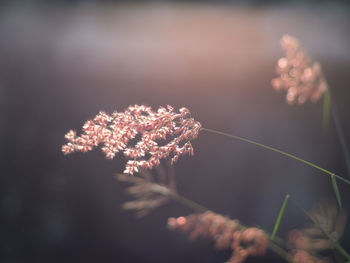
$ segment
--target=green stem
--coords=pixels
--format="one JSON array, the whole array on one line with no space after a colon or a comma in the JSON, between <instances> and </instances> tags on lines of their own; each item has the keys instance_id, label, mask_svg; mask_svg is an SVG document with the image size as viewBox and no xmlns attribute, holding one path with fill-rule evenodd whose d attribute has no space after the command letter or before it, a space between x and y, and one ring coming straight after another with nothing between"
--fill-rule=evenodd
<instances>
[{"instance_id":1,"label":"green stem","mask_svg":"<svg viewBox=\"0 0 350 263\"><path fill-rule=\"evenodd\" d=\"M349 178L350 176L350 154L348 149L347 144L343 130L336 110L334 101L332 101L331 112L332 116L335 126L336 130L339 140L344 156L346 164L347 170L347 174Z\"/></svg>"},{"instance_id":2,"label":"green stem","mask_svg":"<svg viewBox=\"0 0 350 263\"><path fill-rule=\"evenodd\" d=\"M281 222L282 217L284 213L288 200L290 196L291 195L287 194L282 205L276 221L271 237L271 240L275 240L274 239L278 229Z\"/></svg>"},{"instance_id":3,"label":"green stem","mask_svg":"<svg viewBox=\"0 0 350 263\"><path fill-rule=\"evenodd\" d=\"M273 151L291 158L315 168L328 174L331 176L333 175L338 179L350 185L350 181L339 176L330 171L327 170L321 167L296 156L280 150L260 143L241 137L233 135L223 132L211 129L205 128L201 128L201 130L216 134L221 135L241 141L249 143L269 150Z\"/></svg>"},{"instance_id":4,"label":"green stem","mask_svg":"<svg viewBox=\"0 0 350 263\"><path fill-rule=\"evenodd\" d=\"M283 258L288 262L291 263L296 263L293 260L293 259L291 255L287 253L287 251L283 249L270 240L269 244L268 242L268 247L272 250L277 254Z\"/></svg>"},{"instance_id":5,"label":"green stem","mask_svg":"<svg viewBox=\"0 0 350 263\"><path fill-rule=\"evenodd\" d=\"M327 89L323 96L323 107L322 124L324 133L326 133L327 132L329 127L329 123L331 108L330 90L328 89Z\"/></svg>"},{"instance_id":6,"label":"green stem","mask_svg":"<svg viewBox=\"0 0 350 263\"><path fill-rule=\"evenodd\" d=\"M336 179L333 174L332 176L331 174L331 178L332 184L336 197L339 207L340 208L342 208L342 203L340 194L339 189L337 185Z\"/></svg>"}]
</instances>

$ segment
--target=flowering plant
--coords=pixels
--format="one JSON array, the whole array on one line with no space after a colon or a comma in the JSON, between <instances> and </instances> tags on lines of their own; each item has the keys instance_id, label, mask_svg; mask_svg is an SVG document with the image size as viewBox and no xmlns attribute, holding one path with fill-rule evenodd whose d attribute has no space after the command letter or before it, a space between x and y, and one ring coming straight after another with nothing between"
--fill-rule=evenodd
<instances>
[{"instance_id":1,"label":"flowering plant","mask_svg":"<svg viewBox=\"0 0 350 263\"><path fill-rule=\"evenodd\" d=\"M167 106L167 108L160 107L156 113L149 107L142 105L129 106L123 113L115 112L111 115L101 112L92 120L88 120L83 126L84 133L80 136L77 136L75 131L71 130L65 136L68 142L62 146L63 153L68 154L77 151L86 152L92 150L93 147L103 143L102 150L108 159L113 159L116 153L122 151L127 158L132 159L127 162L124 172L131 175L138 171L139 167L150 169L160 164L160 160L166 158L172 154L172 163L176 162L180 155L188 154L193 155L193 149L190 140L197 137L201 125L192 118L188 117L190 113L188 109L182 107L177 114L172 106ZM136 138L137 135L141 135L141 138L134 147L130 145L130 141ZM171 140L162 145L157 142L158 140L166 141L167 136L172 136ZM146 159L146 155L151 156Z\"/></svg>"},{"instance_id":2,"label":"flowering plant","mask_svg":"<svg viewBox=\"0 0 350 263\"><path fill-rule=\"evenodd\" d=\"M231 249L232 253L228 262L235 263L243 262L248 256L263 256L268 247L289 262L303 263L310 262L328 263L330 259L323 257L321 252L326 249L332 249L337 252L342 259L350 263L350 255L339 243L346 220L346 213L342 206L342 201L338 186L338 180L350 185L350 181L315 164L289 153L245 138L215 130L202 127L200 123L192 118L187 108L181 108L178 113L172 106L160 107L156 112L144 105L129 106L124 112L115 112L111 115L101 112L83 125L83 133L79 136L72 130L65 135L67 143L62 146L63 153L68 154L79 151L86 152L102 144L101 148L108 159L113 159L118 152L122 152L128 160L125 167L124 173L116 176L119 181L131 184L127 191L136 199L124 204L124 209L135 210L139 216L145 215L155 208L171 200L177 201L197 211L187 216L169 217L168 224L169 229L178 229L184 232L190 232L190 238L194 239L201 236L214 239L216 249ZM291 197L287 194L279 212L274 228L271 234L260 228L243 226L237 219L234 220L216 213L184 197L177 192L175 185L174 173L171 167L181 155L187 154L194 155L191 140L197 138L199 131L203 131L252 144L288 157L317 169L330 176L337 203L315 212L308 213L300 209L304 212L313 226L306 229L290 231L288 243L283 241L276 235L288 202ZM286 53L286 57L280 58L277 64L276 71L279 76L271 81L273 86L276 90L287 90L286 101L291 104L297 101L300 105L309 100L315 102L321 98L323 94L328 94L325 98L329 98L329 88L323 75L319 64L310 60L305 52L300 48L299 43L295 38L286 35L281 38L281 44ZM162 159L171 159L168 173L161 176L167 177L166 183L157 181L150 171L160 165ZM341 139L345 157L348 155L346 144ZM337 130L341 130L340 126L336 125ZM325 108L325 114L330 109ZM323 214L324 210L331 212Z\"/></svg>"}]
</instances>

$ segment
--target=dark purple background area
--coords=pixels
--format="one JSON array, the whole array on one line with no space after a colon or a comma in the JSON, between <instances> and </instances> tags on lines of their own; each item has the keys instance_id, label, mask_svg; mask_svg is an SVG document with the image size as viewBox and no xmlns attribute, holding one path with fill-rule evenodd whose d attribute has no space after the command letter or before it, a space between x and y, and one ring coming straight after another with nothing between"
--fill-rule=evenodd
<instances>
[{"instance_id":1,"label":"dark purple background area","mask_svg":"<svg viewBox=\"0 0 350 263\"><path fill-rule=\"evenodd\" d=\"M287 106L282 94L276 93L270 86L270 79L274 77L274 64L282 54L278 40L285 32L296 36L312 57L320 61L332 92L347 139L350 131L349 113L350 43L348 9L328 4L321 6L270 7L255 9L225 5L136 5L25 6L17 5L7 6L0 11L0 168L0 262L222 262L229 258L229 252L214 252L212 241L202 240L190 242L185 234L166 229L167 217L187 215L193 211L173 203L158 209L143 219L136 219L132 213L121 210L120 205L129 198L123 193L124 187L114 179L113 174L122 172L124 164L120 156L109 162L98 149L88 153L65 156L60 151L66 132L71 129L79 130L85 120L94 117L100 109L109 112L122 111L131 104L144 104L157 108L168 104L178 108L184 106L189 108L193 117L207 127L246 137L300 156L340 175L346 176L346 166L332 121L327 135L322 132L322 102L300 106ZM226 138L202 132L194 143L195 156L180 158L175 167L179 193L219 213L238 219L246 225L258 225L271 232L282 201L287 193L307 210L319 202L333 198L332 187L328 176L312 168L272 152ZM304 226L306 220L294 206L288 206L279 234L285 238L289 230ZM349 203L349 186L341 184L340 188L345 205ZM266 262L282 262L274 253L267 253ZM348 226L343 244L350 251ZM248 262L261 262L261 259L249 259Z\"/></svg>"}]
</instances>

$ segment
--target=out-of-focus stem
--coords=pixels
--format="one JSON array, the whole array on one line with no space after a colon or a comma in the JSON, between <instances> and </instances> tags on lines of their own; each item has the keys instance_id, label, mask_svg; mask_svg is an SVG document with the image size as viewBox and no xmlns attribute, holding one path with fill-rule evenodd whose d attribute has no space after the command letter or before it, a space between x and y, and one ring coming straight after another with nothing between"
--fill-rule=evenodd
<instances>
[{"instance_id":1,"label":"out-of-focus stem","mask_svg":"<svg viewBox=\"0 0 350 263\"><path fill-rule=\"evenodd\" d=\"M201 128L201 130L216 134L221 135L241 141L249 143L269 150L273 151L291 158L315 168L326 173L331 176L333 175L338 179L350 185L350 181L339 176L330 171L327 170L321 167L296 156L280 150L260 143L251 140L238 136L233 135L223 132L211 129L205 128Z\"/></svg>"},{"instance_id":2,"label":"out-of-focus stem","mask_svg":"<svg viewBox=\"0 0 350 263\"><path fill-rule=\"evenodd\" d=\"M331 97L331 112L332 116L335 126L336 130L340 143L344 156L346 164L347 170L347 174L349 178L350 176L350 156L347 144L342 127L336 110L334 100L333 102Z\"/></svg>"},{"instance_id":3,"label":"out-of-focus stem","mask_svg":"<svg viewBox=\"0 0 350 263\"><path fill-rule=\"evenodd\" d=\"M170 193L170 197L174 200L180 203L189 208L193 209L195 211L203 213L202 212L210 211L209 209L191 200L186 198L183 196L178 194L177 192L171 191Z\"/></svg>"},{"instance_id":4,"label":"out-of-focus stem","mask_svg":"<svg viewBox=\"0 0 350 263\"><path fill-rule=\"evenodd\" d=\"M331 103L330 92L329 87L325 92L323 96L323 109L322 120L323 132L326 133L329 127L330 114L331 110Z\"/></svg>"},{"instance_id":5,"label":"out-of-focus stem","mask_svg":"<svg viewBox=\"0 0 350 263\"><path fill-rule=\"evenodd\" d=\"M270 240L269 239L268 247L281 257L285 259L286 261L290 263L294 263L294 262L291 255L287 253L287 251L283 249Z\"/></svg>"}]
</instances>

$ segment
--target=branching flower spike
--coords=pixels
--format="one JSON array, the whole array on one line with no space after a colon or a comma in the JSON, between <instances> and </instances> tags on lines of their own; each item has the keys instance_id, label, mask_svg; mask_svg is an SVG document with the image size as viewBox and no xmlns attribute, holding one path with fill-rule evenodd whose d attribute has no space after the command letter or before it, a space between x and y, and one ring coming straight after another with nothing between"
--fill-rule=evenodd
<instances>
[{"instance_id":1,"label":"branching flower spike","mask_svg":"<svg viewBox=\"0 0 350 263\"><path fill-rule=\"evenodd\" d=\"M161 159L172 157L172 163L177 161L180 155L188 154L193 155L193 149L190 141L197 137L201 124L190 117L190 111L186 108L181 108L177 114L172 106L161 107L155 112L149 107L142 105L135 105L128 108L123 112L114 112L111 116L101 111L93 120L89 120L82 126L83 132L82 136L77 136L76 132L71 130L65 136L67 143L61 147L64 154L68 154L76 151L85 152L89 151L101 144L104 144L101 148L108 159L113 159L118 152L122 151L129 160L126 165L124 173L132 175L134 172L138 172L139 167L150 169L159 165ZM130 145L130 141L138 135L142 137L134 146Z\"/></svg>"},{"instance_id":2,"label":"branching flower spike","mask_svg":"<svg viewBox=\"0 0 350 263\"><path fill-rule=\"evenodd\" d=\"M296 101L300 104L304 103L308 100L315 102L320 98L327 89L327 84L322 72L320 64L318 62L314 62L310 60L305 51L303 51L299 45L298 40L288 35L284 35L281 39L281 45L287 56L279 59L276 68L276 72L279 76L276 78L272 79L271 83L275 90L286 90L287 92L286 99L287 103L292 104Z\"/></svg>"},{"instance_id":3,"label":"branching flower spike","mask_svg":"<svg viewBox=\"0 0 350 263\"><path fill-rule=\"evenodd\" d=\"M168 227L172 229L179 229L185 232L190 232L190 239L195 239L200 236L209 238L215 241L215 248L220 250L227 249L232 249L232 254L227 263L243 263L248 256L263 256L266 251L268 243L268 237L262 230L255 228L244 228L240 225L238 220L232 220L219 214L208 211L200 214L191 214L186 217L170 218L168 220Z\"/></svg>"},{"instance_id":4,"label":"branching flower spike","mask_svg":"<svg viewBox=\"0 0 350 263\"><path fill-rule=\"evenodd\" d=\"M167 203L171 198L176 191L174 170L174 166L170 165L167 159L167 165L166 169L161 165L156 168L156 174L151 174L149 170L141 169L138 173L139 176L126 176L123 174L117 174L116 177L117 180L123 183L128 183L129 187L125 191L134 199L126 202L122 206L124 210L130 210L136 212L136 217L142 217L148 214L155 209Z\"/></svg>"}]
</instances>

